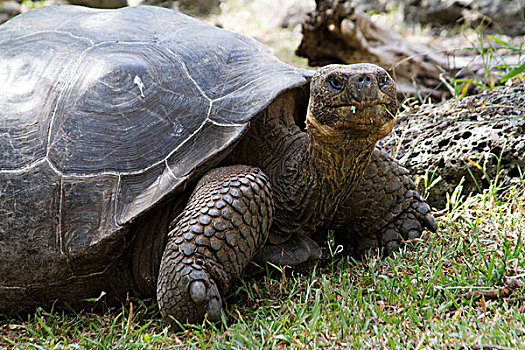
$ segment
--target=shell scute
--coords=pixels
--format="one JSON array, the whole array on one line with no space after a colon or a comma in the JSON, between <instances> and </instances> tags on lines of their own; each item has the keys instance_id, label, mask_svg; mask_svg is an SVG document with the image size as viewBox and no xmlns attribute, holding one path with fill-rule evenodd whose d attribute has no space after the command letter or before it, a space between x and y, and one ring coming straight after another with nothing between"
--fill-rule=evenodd
<instances>
[{"instance_id":1,"label":"shell scute","mask_svg":"<svg viewBox=\"0 0 525 350\"><path fill-rule=\"evenodd\" d=\"M211 26L173 11L154 7L132 7L109 11L70 6L49 6L30 11L0 25L0 155L0 312L38 303L42 300L33 300L29 288L37 288L52 301L61 292L73 301L77 293L95 292L106 285L111 266L133 242L134 224L169 198L175 198L200 176L227 156L247 128L249 121L284 91L307 83L310 74L281 62L255 40ZM127 289L133 281L122 281L118 288ZM48 284L53 286L54 293L48 294ZM17 289L16 296L5 291Z\"/></svg>"}]
</instances>

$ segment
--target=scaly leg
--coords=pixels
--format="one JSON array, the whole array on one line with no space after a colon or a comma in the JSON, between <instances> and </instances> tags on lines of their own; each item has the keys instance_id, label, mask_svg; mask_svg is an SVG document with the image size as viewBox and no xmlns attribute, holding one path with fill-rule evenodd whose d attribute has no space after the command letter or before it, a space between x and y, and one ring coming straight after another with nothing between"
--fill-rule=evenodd
<instances>
[{"instance_id":1,"label":"scaly leg","mask_svg":"<svg viewBox=\"0 0 525 350\"><path fill-rule=\"evenodd\" d=\"M239 277L256 252L263 246L267 238L273 215L273 204L267 176L258 168L243 166L232 166L211 170L201 179L182 214L171 224L173 228L168 236L168 241L162 258L157 286L157 298L161 314L168 320L172 317L182 323L201 323L207 313L208 320L219 321L222 313L222 297L232 282Z\"/></svg>"},{"instance_id":2,"label":"scaly leg","mask_svg":"<svg viewBox=\"0 0 525 350\"><path fill-rule=\"evenodd\" d=\"M369 250L379 249L385 254L389 254L403 242L410 239L419 238L425 228L434 232L438 229L429 206L419 194L406 169L401 166L384 150L377 148L373 152L370 164L359 185L342 206L336 216L335 228L334 232L336 244L343 246L344 250L355 256L360 257Z\"/></svg>"}]
</instances>

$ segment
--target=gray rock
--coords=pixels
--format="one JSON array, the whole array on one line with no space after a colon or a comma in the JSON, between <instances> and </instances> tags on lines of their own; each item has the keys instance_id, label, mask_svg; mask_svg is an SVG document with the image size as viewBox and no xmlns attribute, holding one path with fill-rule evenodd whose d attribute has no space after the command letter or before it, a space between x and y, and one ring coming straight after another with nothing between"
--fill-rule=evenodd
<instances>
[{"instance_id":1,"label":"gray rock","mask_svg":"<svg viewBox=\"0 0 525 350\"><path fill-rule=\"evenodd\" d=\"M436 207L443 207L446 203L446 193L452 193L463 177L464 193L487 189L500 170L500 181L504 184L510 184L517 181L525 170L525 83L464 98L460 100L451 100L433 105L425 105L400 115L392 134L384 140L383 146L389 149L395 149L400 144L397 156L410 171L418 175L431 174L435 171L434 178L442 177L441 182L430 191L429 202ZM471 162L478 164L482 171ZM498 156L500 161L498 168Z\"/></svg>"},{"instance_id":2,"label":"gray rock","mask_svg":"<svg viewBox=\"0 0 525 350\"><path fill-rule=\"evenodd\" d=\"M510 35L520 35L525 34L525 25L522 18L525 2L521 0L419 0L401 0L404 5L405 19L414 20L425 24L438 25L451 25L464 24L471 27L477 27L482 21L492 29Z\"/></svg>"},{"instance_id":3,"label":"gray rock","mask_svg":"<svg viewBox=\"0 0 525 350\"><path fill-rule=\"evenodd\" d=\"M176 1L172 0L128 0L129 5L151 5L170 9L182 12L188 14L193 15L200 16L220 11L219 10L220 4L223 0L180 0Z\"/></svg>"},{"instance_id":4,"label":"gray rock","mask_svg":"<svg viewBox=\"0 0 525 350\"><path fill-rule=\"evenodd\" d=\"M21 13L21 7L19 3L15 1L6 1L4 2L0 2L0 23L2 23L17 15Z\"/></svg>"},{"instance_id":5,"label":"gray rock","mask_svg":"<svg viewBox=\"0 0 525 350\"><path fill-rule=\"evenodd\" d=\"M283 28L292 28L303 23L308 13L315 10L315 2L310 0L296 0L287 8L284 16L282 17L280 25Z\"/></svg>"}]
</instances>

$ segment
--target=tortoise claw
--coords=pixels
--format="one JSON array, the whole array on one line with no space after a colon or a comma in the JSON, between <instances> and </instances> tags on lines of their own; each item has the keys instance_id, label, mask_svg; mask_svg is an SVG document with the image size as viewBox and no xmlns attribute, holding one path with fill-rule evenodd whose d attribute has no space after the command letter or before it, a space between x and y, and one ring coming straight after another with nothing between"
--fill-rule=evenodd
<instances>
[{"instance_id":1,"label":"tortoise claw","mask_svg":"<svg viewBox=\"0 0 525 350\"><path fill-rule=\"evenodd\" d=\"M430 206L425 202L423 198L417 194L412 198L413 202L409 207L384 228L378 232L375 236L368 239L363 239L358 242L357 250L358 254L362 256L371 249L381 249L384 255L389 255L401 245L404 243L412 241L420 238L424 230L427 229L432 232L436 232L438 227L432 215Z\"/></svg>"},{"instance_id":2,"label":"tortoise claw","mask_svg":"<svg viewBox=\"0 0 525 350\"><path fill-rule=\"evenodd\" d=\"M223 308L222 308L220 299L214 297L209 300L207 310L207 315L208 319L212 322L219 322L223 316L224 314Z\"/></svg>"},{"instance_id":3,"label":"tortoise claw","mask_svg":"<svg viewBox=\"0 0 525 350\"><path fill-rule=\"evenodd\" d=\"M197 304L202 304L206 299L207 293L205 284L201 281L195 281L191 283L190 288L190 295L193 301Z\"/></svg>"},{"instance_id":4,"label":"tortoise claw","mask_svg":"<svg viewBox=\"0 0 525 350\"><path fill-rule=\"evenodd\" d=\"M207 302L206 314L209 321L214 322L219 322L224 314L222 306L221 296L215 284L211 284L211 288L207 288L205 282L198 280L191 283L190 288L190 295L192 299L196 304L200 306Z\"/></svg>"}]
</instances>

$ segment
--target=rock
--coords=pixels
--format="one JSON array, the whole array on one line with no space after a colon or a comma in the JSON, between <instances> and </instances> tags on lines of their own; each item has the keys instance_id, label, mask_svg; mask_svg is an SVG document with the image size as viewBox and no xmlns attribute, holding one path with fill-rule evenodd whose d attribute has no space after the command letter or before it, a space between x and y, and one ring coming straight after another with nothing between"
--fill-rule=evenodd
<instances>
[{"instance_id":1,"label":"rock","mask_svg":"<svg viewBox=\"0 0 525 350\"><path fill-rule=\"evenodd\" d=\"M525 0L354 0L353 5L357 8L363 11L372 10L380 12L395 8L401 8L406 22L413 22L436 27L439 31L443 26L456 27L459 25L465 25L474 29L483 22L487 26L489 31L515 36L525 34L525 25L523 19L523 10L525 7Z\"/></svg>"},{"instance_id":2,"label":"rock","mask_svg":"<svg viewBox=\"0 0 525 350\"><path fill-rule=\"evenodd\" d=\"M405 18L425 24L438 25L450 25L455 26L462 24L475 28L483 21L491 30L513 36L525 34L525 25L523 21L523 9L525 4L524 0L418 0L401 0L404 6Z\"/></svg>"},{"instance_id":3,"label":"rock","mask_svg":"<svg viewBox=\"0 0 525 350\"><path fill-rule=\"evenodd\" d=\"M215 12L219 10L220 4L223 0L180 0L176 1L172 0L128 0L128 3L133 6L140 5L151 5L170 9L182 12L188 14L196 16L200 16L208 14Z\"/></svg>"},{"instance_id":4,"label":"rock","mask_svg":"<svg viewBox=\"0 0 525 350\"><path fill-rule=\"evenodd\" d=\"M397 151L397 156L405 167L418 176L435 173L434 178L441 177L441 182L430 191L429 201L433 206L442 207L446 204L446 193L452 193L463 177L464 193L475 192L489 187L489 182L494 180L500 170L500 183L509 184L516 182L525 171L525 83L486 92L458 100L450 100L432 105L425 105L400 114L393 132L381 144L388 149ZM483 170L478 169L473 163L478 164ZM501 162L498 168L498 156Z\"/></svg>"}]
</instances>

